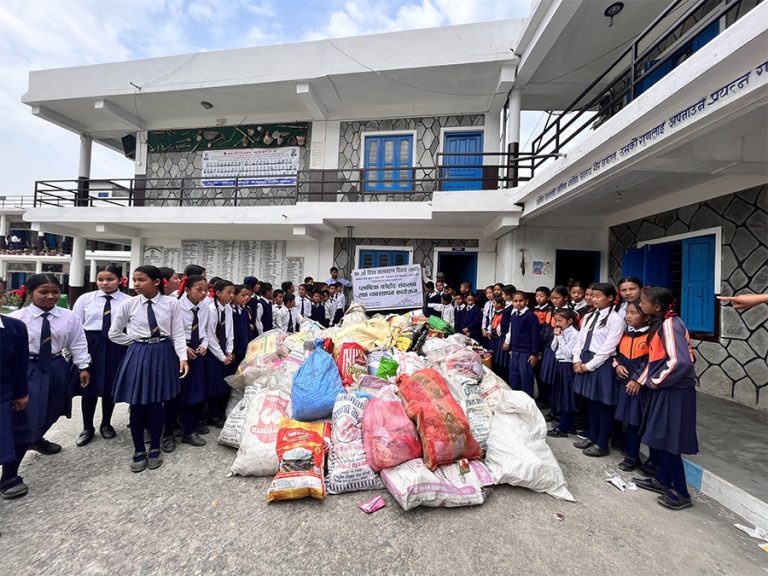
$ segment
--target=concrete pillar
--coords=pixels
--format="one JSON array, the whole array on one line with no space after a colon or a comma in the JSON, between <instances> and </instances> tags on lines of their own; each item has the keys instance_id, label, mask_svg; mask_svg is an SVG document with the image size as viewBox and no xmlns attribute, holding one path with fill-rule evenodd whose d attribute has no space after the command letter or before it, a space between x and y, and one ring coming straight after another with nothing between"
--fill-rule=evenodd
<instances>
[{"instance_id":1,"label":"concrete pillar","mask_svg":"<svg viewBox=\"0 0 768 576\"><path fill-rule=\"evenodd\" d=\"M38 259L35 263L35 274L41 274L43 271L43 262L39 260Z\"/></svg>"},{"instance_id":2,"label":"concrete pillar","mask_svg":"<svg viewBox=\"0 0 768 576\"><path fill-rule=\"evenodd\" d=\"M96 281L98 265L97 261L93 260L89 260L89 282L93 285Z\"/></svg>"},{"instance_id":3,"label":"concrete pillar","mask_svg":"<svg viewBox=\"0 0 768 576\"><path fill-rule=\"evenodd\" d=\"M129 268L126 272L126 274L129 279L129 287L133 290L133 283L132 274L135 269L143 264L144 242L144 238L131 238L131 258Z\"/></svg>"},{"instance_id":4,"label":"concrete pillar","mask_svg":"<svg viewBox=\"0 0 768 576\"><path fill-rule=\"evenodd\" d=\"M508 158L511 160L515 158L519 151L520 145L521 111L521 105L522 95L520 89L515 89L510 93L508 104L506 133ZM508 167L508 177L511 179L506 182L507 187L517 187L518 183L518 176L519 172L517 163L513 162L509 162Z\"/></svg>"},{"instance_id":5,"label":"concrete pillar","mask_svg":"<svg viewBox=\"0 0 768 576\"><path fill-rule=\"evenodd\" d=\"M10 288L10 280L7 276L7 263L4 259L0 259L0 279L1 279L5 280L7 284L7 288Z\"/></svg>"},{"instance_id":6,"label":"concrete pillar","mask_svg":"<svg viewBox=\"0 0 768 576\"><path fill-rule=\"evenodd\" d=\"M86 239L80 236L73 237L72 250L72 257L69 274L69 303L70 307L84 291L85 281L85 261Z\"/></svg>"},{"instance_id":7,"label":"concrete pillar","mask_svg":"<svg viewBox=\"0 0 768 576\"><path fill-rule=\"evenodd\" d=\"M9 227L9 222L8 218L6 214L0 214L0 249L6 249L6 236L8 235Z\"/></svg>"},{"instance_id":8,"label":"concrete pillar","mask_svg":"<svg viewBox=\"0 0 768 576\"><path fill-rule=\"evenodd\" d=\"M86 206L90 203L88 201L89 193L89 183L91 171L92 139L90 135L81 133L80 138L79 167L78 170L78 189L76 203L77 206Z\"/></svg>"},{"instance_id":9,"label":"concrete pillar","mask_svg":"<svg viewBox=\"0 0 768 576\"><path fill-rule=\"evenodd\" d=\"M147 154L148 150L147 145L147 138L148 132L139 130L136 134L136 144L134 161L135 177L133 188L133 206L144 206L146 199L147 184L146 180L147 176Z\"/></svg>"}]
</instances>

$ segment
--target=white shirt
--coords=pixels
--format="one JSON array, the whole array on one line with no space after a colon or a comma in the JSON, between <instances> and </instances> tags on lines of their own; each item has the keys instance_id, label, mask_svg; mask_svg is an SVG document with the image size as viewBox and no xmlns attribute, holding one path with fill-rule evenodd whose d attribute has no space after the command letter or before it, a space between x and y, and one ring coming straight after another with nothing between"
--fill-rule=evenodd
<instances>
[{"instance_id":1,"label":"white shirt","mask_svg":"<svg viewBox=\"0 0 768 576\"><path fill-rule=\"evenodd\" d=\"M262 296L258 296L256 299L256 316L254 320L254 324L256 328L257 334L261 335L264 331L262 320L263 312L265 306L271 306L270 302Z\"/></svg>"},{"instance_id":2,"label":"white shirt","mask_svg":"<svg viewBox=\"0 0 768 576\"><path fill-rule=\"evenodd\" d=\"M299 326L301 321L301 316L295 307L290 309L282 305L280 308L276 310L275 318L276 328L288 333L289 326L293 323L294 328L294 332L298 332L301 330L296 326Z\"/></svg>"},{"instance_id":3,"label":"white shirt","mask_svg":"<svg viewBox=\"0 0 768 576\"><path fill-rule=\"evenodd\" d=\"M51 353L55 355L61 353L63 349L67 349L71 355L74 363L81 370L86 369L92 361L88 351L87 342L81 321L72 311L55 306L49 312L50 316L48 318L51 330ZM9 316L20 320L26 324L29 337L29 354L39 354L42 323L42 315L45 311L32 304L19 310L11 312Z\"/></svg>"},{"instance_id":4,"label":"white shirt","mask_svg":"<svg viewBox=\"0 0 768 576\"><path fill-rule=\"evenodd\" d=\"M210 307L204 305L203 300L196 304L192 303L186 294L178 301L182 311L182 319L184 327L185 337L188 342L191 339L192 325L194 318L193 308L198 307L198 329L200 341L200 347L208 349L209 345L207 328L210 322Z\"/></svg>"},{"instance_id":5,"label":"white shirt","mask_svg":"<svg viewBox=\"0 0 768 576\"><path fill-rule=\"evenodd\" d=\"M593 371L600 367L609 358L614 355L625 329L625 323L611 306L600 310L596 310L587 315L584 319L577 344L573 351L573 363L580 362L581 353L585 343L588 332L596 314L599 316L593 331L589 351L594 352L594 357L584 365L589 371ZM607 315L607 320L605 326L599 326Z\"/></svg>"},{"instance_id":6,"label":"white shirt","mask_svg":"<svg viewBox=\"0 0 768 576\"><path fill-rule=\"evenodd\" d=\"M308 297L304 297L296 296L295 302L295 306L301 315L308 318L311 314L312 306L312 300Z\"/></svg>"},{"instance_id":7,"label":"white shirt","mask_svg":"<svg viewBox=\"0 0 768 576\"><path fill-rule=\"evenodd\" d=\"M455 310L453 304L440 304L428 303L427 306L432 309L441 312L441 318L452 326L454 325L455 319Z\"/></svg>"},{"instance_id":8,"label":"white shirt","mask_svg":"<svg viewBox=\"0 0 768 576\"><path fill-rule=\"evenodd\" d=\"M340 282L341 283L343 287L352 287L352 283L348 280L340 277L334 279L330 276L325 282L325 284L330 285L328 286L335 284L336 282Z\"/></svg>"},{"instance_id":9,"label":"white shirt","mask_svg":"<svg viewBox=\"0 0 768 576\"><path fill-rule=\"evenodd\" d=\"M578 313L580 311L584 308L588 306L588 304L584 298L583 300L577 303L578 302L573 302L572 301L571 306L574 311Z\"/></svg>"},{"instance_id":10,"label":"white shirt","mask_svg":"<svg viewBox=\"0 0 768 576\"><path fill-rule=\"evenodd\" d=\"M147 317L147 303L149 299L142 295L137 295L122 303L117 309L112 311L112 322L109 333L109 337L114 343L127 345L138 339L149 338L151 334ZM186 343L181 308L178 300L158 293L151 299L153 311L161 335L172 339L173 345L179 359L184 361L187 359L186 352Z\"/></svg>"},{"instance_id":11,"label":"white shirt","mask_svg":"<svg viewBox=\"0 0 768 576\"><path fill-rule=\"evenodd\" d=\"M227 355L233 352L234 344L234 335L233 312L230 305L221 305L215 300L210 300L210 307L211 314L210 316L208 336L209 344L215 340L218 343L216 332L221 312L224 311L225 325L225 333L226 339L224 355L220 358L213 347L211 349L215 356L221 360Z\"/></svg>"},{"instance_id":12,"label":"white shirt","mask_svg":"<svg viewBox=\"0 0 768 576\"><path fill-rule=\"evenodd\" d=\"M74 304L72 311L82 322L84 330L89 331L100 331L102 327L104 306L106 293L101 290L98 290L81 295ZM130 296L118 290L110 295L112 296L111 305L112 315L120 304L130 299Z\"/></svg>"},{"instance_id":13,"label":"white shirt","mask_svg":"<svg viewBox=\"0 0 768 576\"><path fill-rule=\"evenodd\" d=\"M482 330L490 332L491 327L491 323L493 318L494 312L494 305L493 301L489 301L484 304L483 308L482 325Z\"/></svg>"},{"instance_id":14,"label":"white shirt","mask_svg":"<svg viewBox=\"0 0 768 576\"><path fill-rule=\"evenodd\" d=\"M572 326L570 326L564 330L562 334L554 336L551 346L551 348L555 353L555 361L572 363L574 347L578 344L579 332Z\"/></svg>"},{"instance_id":15,"label":"white shirt","mask_svg":"<svg viewBox=\"0 0 768 576\"><path fill-rule=\"evenodd\" d=\"M625 302L622 302L620 307L618 311L617 312L623 320L626 316L626 310L628 305L628 301L623 301Z\"/></svg>"}]
</instances>

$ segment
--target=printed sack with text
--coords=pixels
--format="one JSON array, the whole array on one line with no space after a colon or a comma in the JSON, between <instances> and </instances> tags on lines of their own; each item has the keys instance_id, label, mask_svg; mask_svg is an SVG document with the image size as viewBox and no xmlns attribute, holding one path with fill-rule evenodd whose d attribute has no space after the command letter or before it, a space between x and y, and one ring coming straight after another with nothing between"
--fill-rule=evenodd
<instances>
[{"instance_id":1,"label":"printed sack with text","mask_svg":"<svg viewBox=\"0 0 768 576\"><path fill-rule=\"evenodd\" d=\"M353 342L345 342L341 344L336 361L341 378L342 383L346 389L356 383L360 378L368 373L367 368L367 354L365 349Z\"/></svg>"},{"instance_id":2,"label":"printed sack with text","mask_svg":"<svg viewBox=\"0 0 768 576\"><path fill-rule=\"evenodd\" d=\"M277 470L278 462L275 452L275 448L279 424L282 418L289 414L290 406L290 398L288 394L279 390L271 390L264 388L254 388L253 397L249 400L245 421L241 430L237 455L231 469L233 474L245 476L273 476Z\"/></svg>"},{"instance_id":3,"label":"printed sack with text","mask_svg":"<svg viewBox=\"0 0 768 576\"><path fill-rule=\"evenodd\" d=\"M279 463L277 472L268 490L267 501L291 500L309 497L320 500L325 498L326 493L323 476L325 449L330 433L330 425L324 422L316 423L301 422L288 418L283 418L280 422L276 445L276 453Z\"/></svg>"}]
</instances>

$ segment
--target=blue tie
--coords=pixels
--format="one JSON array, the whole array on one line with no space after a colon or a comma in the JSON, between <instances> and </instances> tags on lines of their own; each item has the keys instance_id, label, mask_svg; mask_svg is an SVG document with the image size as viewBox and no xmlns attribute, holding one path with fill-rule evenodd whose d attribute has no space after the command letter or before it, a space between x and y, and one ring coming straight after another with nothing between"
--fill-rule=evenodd
<instances>
[{"instance_id":1,"label":"blue tie","mask_svg":"<svg viewBox=\"0 0 768 576\"><path fill-rule=\"evenodd\" d=\"M52 357L52 343L51 328L49 320L50 312L45 312L41 315L42 319L40 338L40 342L39 346L38 361L43 369L47 370L50 365Z\"/></svg>"},{"instance_id":2,"label":"blue tie","mask_svg":"<svg viewBox=\"0 0 768 576\"><path fill-rule=\"evenodd\" d=\"M156 337L160 336L160 332L155 315L153 309L151 300L147 300L147 314L148 324L150 331L150 337Z\"/></svg>"},{"instance_id":3,"label":"blue tie","mask_svg":"<svg viewBox=\"0 0 768 576\"><path fill-rule=\"evenodd\" d=\"M111 301L114 297L108 294L104 296L105 300L103 311L102 324L101 331L102 335L106 338L108 337L109 330L111 326Z\"/></svg>"},{"instance_id":4,"label":"blue tie","mask_svg":"<svg viewBox=\"0 0 768 576\"><path fill-rule=\"evenodd\" d=\"M594 313L594 317L590 323L588 329L583 349L585 351L589 351L589 349L591 342L595 326L599 317L599 312L596 310Z\"/></svg>"},{"instance_id":5,"label":"blue tie","mask_svg":"<svg viewBox=\"0 0 768 576\"><path fill-rule=\"evenodd\" d=\"M200 346L200 342L199 323L198 316L199 308L196 306L192 308L193 318L191 329L190 342L190 346L193 350L197 350Z\"/></svg>"}]
</instances>

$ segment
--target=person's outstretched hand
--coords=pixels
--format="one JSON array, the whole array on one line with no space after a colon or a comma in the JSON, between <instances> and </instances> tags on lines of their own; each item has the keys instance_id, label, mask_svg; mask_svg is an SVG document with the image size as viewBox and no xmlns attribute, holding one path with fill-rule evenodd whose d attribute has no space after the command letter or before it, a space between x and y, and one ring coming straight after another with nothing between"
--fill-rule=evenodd
<instances>
[{"instance_id":1,"label":"person's outstretched hand","mask_svg":"<svg viewBox=\"0 0 768 576\"><path fill-rule=\"evenodd\" d=\"M735 309L748 309L762 303L768 303L768 294L743 294L735 296L718 296L717 298L722 302L730 302Z\"/></svg>"}]
</instances>

